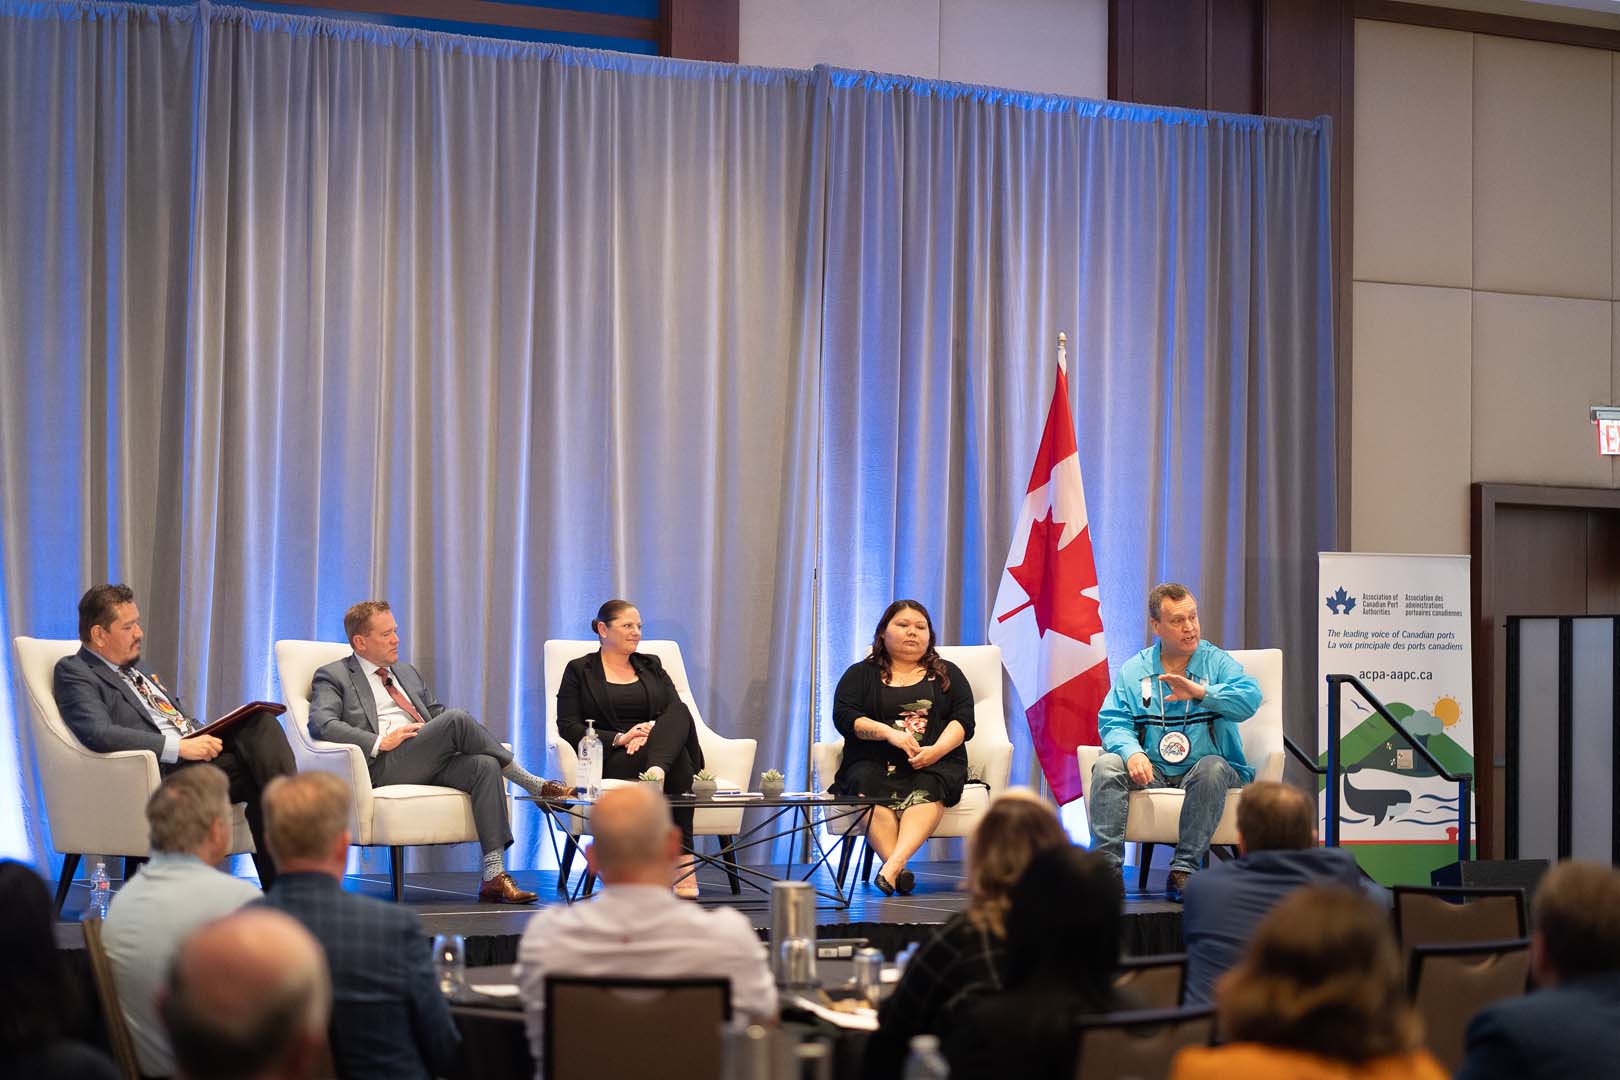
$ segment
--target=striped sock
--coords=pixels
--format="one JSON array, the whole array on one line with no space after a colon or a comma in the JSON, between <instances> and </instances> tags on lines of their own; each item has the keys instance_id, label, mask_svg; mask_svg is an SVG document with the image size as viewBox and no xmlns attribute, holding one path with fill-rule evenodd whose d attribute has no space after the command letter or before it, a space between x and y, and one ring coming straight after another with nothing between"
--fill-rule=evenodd
<instances>
[{"instance_id":1,"label":"striped sock","mask_svg":"<svg viewBox=\"0 0 1620 1080\"><path fill-rule=\"evenodd\" d=\"M484 851L482 858L482 881L490 881L505 872L504 857L502 850Z\"/></svg>"}]
</instances>

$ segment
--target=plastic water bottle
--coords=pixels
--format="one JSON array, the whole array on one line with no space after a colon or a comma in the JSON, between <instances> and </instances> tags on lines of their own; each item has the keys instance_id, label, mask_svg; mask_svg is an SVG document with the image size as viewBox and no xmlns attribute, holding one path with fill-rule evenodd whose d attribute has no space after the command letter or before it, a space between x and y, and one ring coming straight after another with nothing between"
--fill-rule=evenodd
<instances>
[{"instance_id":1,"label":"plastic water bottle","mask_svg":"<svg viewBox=\"0 0 1620 1080\"><path fill-rule=\"evenodd\" d=\"M105 862L98 860L89 881L90 896L82 918L106 918L109 909L111 892L110 882Z\"/></svg>"},{"instance_id":2,"label":"plastic water bottle","mask_svg":"<svg viewBox=\"0 0 1620 1080\"><path fill-rule=\"evenodd\" d=\"M940 1050L938 1037L929 1033L911 1037L910 1050L902 1075L904 1080L948 1080L950 1073L949 1067Z\"/></svg>"},{"instance_id":3,"label":"plastic water bottle","mask_svg":"<svg viewBox=\"0 0 1620 1080\"><path fill-rule=\"evenodd\" d=\"M600 794L603 758L602 744L594 729L594 720L586 719L587 731L579 744L575 787L576 797L594 802Z\"/></svg>"}]
</instances>

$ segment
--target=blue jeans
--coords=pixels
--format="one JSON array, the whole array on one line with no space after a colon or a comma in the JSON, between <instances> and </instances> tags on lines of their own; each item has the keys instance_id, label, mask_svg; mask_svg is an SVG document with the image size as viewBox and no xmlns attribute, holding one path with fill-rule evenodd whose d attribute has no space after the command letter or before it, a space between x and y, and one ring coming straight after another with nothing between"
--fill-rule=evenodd
<instances>
[{"instance_id":1,"label":"blue jeans","mask_svg":"<svg viewBox=\"0 0 1620 1080\"><path fill-rule=\"evenodd\" d=\"M1091 774L1088 804L1093 851L1102 853L1115 867L1123 863L1123 848L1130 790L1152 787L1179 788L1186 792L1179 818L1179 839L1169 869L1193 872L1203 861L1215 829L1225 809L1227 790L1243 785L1233 766L1215 753L1200 758L1190 770L1178 776L1167 776L1155 765L1152 783L1138 786L1131 780L1124 761L1118 754L1104 753L1098 758Z\"/></svg>"}]
</instances>

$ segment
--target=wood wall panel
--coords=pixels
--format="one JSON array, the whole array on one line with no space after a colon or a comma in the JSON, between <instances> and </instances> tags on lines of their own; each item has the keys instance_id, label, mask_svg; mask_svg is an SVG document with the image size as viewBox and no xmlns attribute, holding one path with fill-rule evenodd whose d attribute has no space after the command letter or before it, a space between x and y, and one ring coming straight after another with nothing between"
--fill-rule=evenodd
<instances>
[{"instance_id":1,"label":"wood wall panel","mask_svg":"<svg viewBox=\"0 0 1620 1080\"><path fill-rule=\"evenodd\" d=\"M1251 114L1259 113L1262 108L1262 83L1260 74L1263 45L1262 0L1225 0L1210 6L1208 24L1208 51L1206 107L1212 110Z\"/></svg>"},{"instance_id":2,"label":"wood wall panel","mask_svg":"<svg viewBox=\"0 0 1620 1080\"><path fill-rule=\"evenodd\" d=\"M662 7L665 16L662 42L664 56L719 62L736 63L739 57L739 0L664 0Z\"/></svg>"},{"instance_id":3,"label":"wood wall panel","mask_svg":"<svg viewBox=\"0 0 1620 1080\"><path fill-rule=\"evenodd\" d=\"M1111 40L1114 26L1126 28L1125 45L1116 55L1125 79L1117 94L1111 80L1111 96L1144 104L1197 108L1205 108L1208 64L1208 0L1116 0L1111 10Z\"/></svg>"},{"instance_id":4,"label":"wood wall panel","mask_svg":"<svg viewBox=\"0 0 1620 1080\"><path fill-rule=\"evenodd\" d=\"M1263 110L1265 115L1309 119L1325 114L1336 119L1345 115L1345 90L1350 75L1344 66L1343 38L1347 30L1345 5L1339 0L1294 0L1267 3L1264 8Z\"/></svg>"}]
</instances>

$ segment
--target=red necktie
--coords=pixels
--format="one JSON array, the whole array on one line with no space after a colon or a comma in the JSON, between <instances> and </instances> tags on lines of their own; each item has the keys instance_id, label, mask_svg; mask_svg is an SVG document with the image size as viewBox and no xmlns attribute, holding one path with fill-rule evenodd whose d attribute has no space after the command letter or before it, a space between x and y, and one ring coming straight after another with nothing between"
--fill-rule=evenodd
<instances>
[{"instance_id":1,"label":"red necktie","mask_svg":"<svg viewBox=\"0 0 1620 1080\"><path fill-rule=\"evenodd\" d=\"M385 688L395 703L411 718L412 722L419 724L424 723L420 715L397 686L386 668L379 668L376 673L381 679Z\"/></svg>"}]
</instances>

